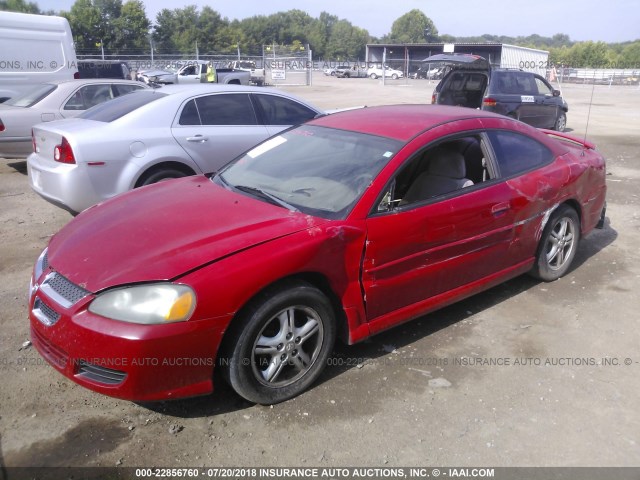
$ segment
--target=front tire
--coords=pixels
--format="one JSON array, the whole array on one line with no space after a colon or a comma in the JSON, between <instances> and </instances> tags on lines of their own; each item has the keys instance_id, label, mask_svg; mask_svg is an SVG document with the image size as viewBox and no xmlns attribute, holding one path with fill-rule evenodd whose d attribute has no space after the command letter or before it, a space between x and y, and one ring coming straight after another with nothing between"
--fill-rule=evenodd
<instances>
[{"instance_id":1,"label":"front tire","mask_svg":"<svg viewBox=\"0 0 640 480\"><path fill-rule=\"evenodd\" d=\"M554 130L561 132L564 132L566 128L567 120L566 114L562 111L558 116L556 120L556 122L554 126Z\"/></svg>"},{"instance_id":2,"label":"front tire","mask_svg":"<svg viewBox=\"0 0 640 480\"><path fill-rule=\"evenodd\" d=\"M188 176L189 174L182 170L176 168L170 167L166 167L168 168L163 168L149 171L141 177L136 186L139 187L149 185L163 181Z\"/></svg>"},{"instance_id":3,"label":"front tire","mask_svg":"<svg viewBox=\"0 0 640 480\"><path fill-rule=\"evenodd\" d=\"M306 283L290 283L275 289L268 290L249 305L231 332L227 352L226 376L231 386L239 395L252 402L263 404L275 404L296 396L304 391L316 380L323 370L335 342L335 315L330 301L320 290Z\"/></svg>"},{"instance_id":4,"label":"front tire","mask_svg":"<svg viewBox=\"0 0 640 480\"><path fill-rule=\"evenodd\" d=\"M394 74L391 75L391 77L393 80L397 80L398 79L398 75L394 73Z\"/></svg>"},{"instance_id":5,"label":"front tire","mask_svg":"<svg viewBox=\"0 0 640 480\"><path fill-rule=\"evenodd\" d=\"M535 277L547 282L554 281L566 274L575 257L580 237L580 220L575 210L567 205L561 205L552 214L543 232L538 249L534 266L530 273Z\"/></svg>"}]
</instances>

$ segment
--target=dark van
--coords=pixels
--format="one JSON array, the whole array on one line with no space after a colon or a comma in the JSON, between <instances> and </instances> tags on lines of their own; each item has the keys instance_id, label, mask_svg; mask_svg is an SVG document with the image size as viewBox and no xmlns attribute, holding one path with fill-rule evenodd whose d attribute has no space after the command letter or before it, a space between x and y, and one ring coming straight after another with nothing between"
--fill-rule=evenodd
<instances>
[{"instance_id":1,"label":"dark van","mask_svg":"<svg viewBox=\"0 0 640 480\"><path fill-rule=\"evenodd\" d=\"M566 126L568 106L562 97L560 91L553 88L547 80L538 74L514 69L491 68L486 58L473 55L459 54L441 54L427 58L424 62L439 62L446 65L450 70L435 88L432 98L432 103L461 106L491 111L517 119L535 127L564 131Z\"/></svg>"}]
</instances>

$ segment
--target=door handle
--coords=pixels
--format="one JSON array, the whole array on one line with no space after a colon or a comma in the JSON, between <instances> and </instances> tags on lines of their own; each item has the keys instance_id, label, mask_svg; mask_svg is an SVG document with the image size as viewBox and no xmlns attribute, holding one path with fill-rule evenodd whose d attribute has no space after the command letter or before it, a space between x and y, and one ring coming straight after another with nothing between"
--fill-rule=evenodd
<instances>
[{"instance_id":1,"label":"door handle","mask_svg":"<svg viewBox=\"0 0 640 480\"><path fill-rule=\"evenodd\" d=\"M185 138L188 142L192 142L201 143L208 141L208 138L202 135L198 135L200 134L190 137Z\"/></svg>"},{"instance_id":2,"label":"door handle","mask_svg":"<svg viewBox=\"0 0 640 480\"><path fill-rule=\"evenodd\" d=\"M505 212L509 209L510 209L510 202L502 202L504 203L499 203L492 206L491 210L492 214L496 216Z\"/></svg>"}]
</instances>

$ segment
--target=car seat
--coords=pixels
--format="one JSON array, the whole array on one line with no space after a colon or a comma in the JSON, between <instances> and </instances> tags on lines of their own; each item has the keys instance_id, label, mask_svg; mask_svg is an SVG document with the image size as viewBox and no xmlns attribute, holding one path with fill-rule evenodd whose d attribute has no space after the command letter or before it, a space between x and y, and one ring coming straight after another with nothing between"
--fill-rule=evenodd
<instances>
[{"instance_id":1,"label":"car seat","mask_svg":"<svg viewBox=\"0 0 640 480\"><path fill-rule=\"evenodd\" d=\"M466 177L466 170L465 161L463 155L452 148L448 147L440 147L434 151L426 171L422 172L412 184L403 199L402 204L415 202L444 194L473 185L475 183Z\"/></svg>"}]
</instances>

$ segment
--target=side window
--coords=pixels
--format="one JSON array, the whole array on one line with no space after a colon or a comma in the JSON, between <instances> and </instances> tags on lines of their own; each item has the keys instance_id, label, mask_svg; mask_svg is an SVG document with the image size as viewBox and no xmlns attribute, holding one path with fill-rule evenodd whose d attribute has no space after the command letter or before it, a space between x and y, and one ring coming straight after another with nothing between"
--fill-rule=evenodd
<instances>
[{"instance_id":1,"label":"side window","mask_svg":"<svg viewBox=\"0 0 640 480\"><path fill-rule=\"evenodd\" d=\"M195 100L190 100L184 107L179 120L179 124L187 126L190 125L201 125L201 122Z\"/></svg>"},{"instance_id":2,"label":"side window","mask_svg":"<svg viewBox=\"0 0 640 480\"><path fill-rule=\"evenodd\" d=\"M74 92L72 97L66 102L63 108L65 110L84 110L86 109L84 100L83 95L83 89L80 89Z\"/></svg>"},{"instance_id":3,"label":"side window","mask_svg":"<svg viewBox=\"0 0 640 480\"><path fill-rule=\"evenodd\" d=\"M112 89L114 92L114 96L121 96L136 90L143 88L142 86L122 84L114 84L112 85Z\"/></svg>"},{"instance_id":4,"label":"side window","mask_svg":"<svg viewBox=\"0 0 640 480\"><path fill-rule=\"evenodd\" d=\"M538 92L541 95L547 95L551 96L552 94L552 90L548 85L542 78L536 77L535 76L535 81L537 86Z\"/></svg>"},{"instance_id":5,"label":"side window","mask_svg":"<svg viewBox=\"0 0 640 480\"><path fill-rule=\"evenodd\" d=\"M200 97L195 99L198 111L203 125L256 125L258 124L253 107L248 94L242 94L219 94Z\"/></svg>"},{"instance_id":6,"label":"side window","mask_svg":"<svg viewBox=\"0 0 640 480\"><path fill-rule=\"evenodd\" d=\"M105 101L113 98L111 91L110 85L106 84L99 84L97 85L88 85L83 87L76 91L72 98L65 104L64 109L67 110L84 110L104 102Z\"/></svg>"},{"instance_id":7,"label":"side window","mask_svg":"<svg viewBox=\"0 0 640 480\"><path fill-rule=\"evenodd\" d=\"M499 172L501 177L508 177L514 175L533 169L550 162L552 159L552 153L547 147L535 140L526 136L517 133L504 131L493 131L488 134L494 150L498 164Z\"/></svg>"},{"instance_id":8,"label":"side window","mask_svg":"<svg viewBox=\"0 0 640 480\"><path fill-rule=\"evenodd\" d=\"M180 75L183 76L191 75L195 75L197 73L196 70L196 65L190 65L190 66L183 70Z\"/></svg>"},{"instance_id":9,"label":"side window","mask_svg":"<svg viewBox=\"0 0 640 480\"><path fill-rule=\"evenodd\" d=\"M260 94L253 95L263 112L264 116L264 121L266 125L295 125L306 122L316 116L316 112L292 100L274 95Z\"/></svg>"},{"instance_id":10,"label":"side window","mask_svg":"<svg viewBox=\"0 0 640 480\"><path fill-rule=\"evenodd\" d=\"M390 211L396 207L418 203L455 192L489 180L493 178L485 159L481 136L473 135L443 142L429 148L420 153L410 160L399 172L391 184L391 188L385 194L377 209L378 212Z\"/></svg>"},{"instance_id":11,"label":"side window","mask_svg":"<svg viewBox=\"0 0 640 480\"><path fill-rule=\"evenodd\" d=\"M526 73L516 73L515 77L518 88L518 93L522 95L535 95L538 93L534 78L532 74Z\"/></svg>"}]
</instances>

